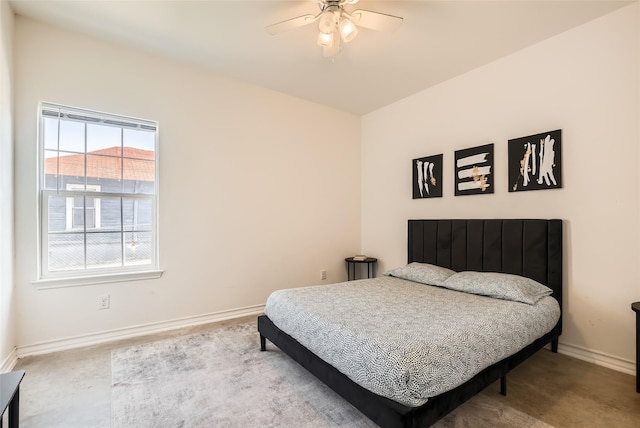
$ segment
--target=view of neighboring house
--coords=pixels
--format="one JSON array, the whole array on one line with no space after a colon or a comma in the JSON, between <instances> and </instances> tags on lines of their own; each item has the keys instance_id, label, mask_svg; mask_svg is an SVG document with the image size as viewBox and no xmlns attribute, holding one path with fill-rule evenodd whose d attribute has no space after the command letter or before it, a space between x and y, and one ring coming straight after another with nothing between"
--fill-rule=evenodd
<instances>
[{"instance_id":1,"label":"view of neighboring house","mask_svg":"<svg viewBox=\"0 0 640 428\"><path fill-rule=\"evenodd\" d=\"M48 265L51 271L63 269L68 270L70 264L83 269L85 261L85 250L87 267L102 267L126 265L148 262L151 256L152 235L151 224L153 213L151 199L140 195L154 194L155 184L155 152L131 147L112 147L84 153L72 153L56 152L59 156L45 158L45 189L56 190L48 195L49 220L47 233L49 234ZM101 193L97 197L86 196L92 192ZM130 194L131 197L116 196L122 193Z\"/></svg>"}]
</instances>

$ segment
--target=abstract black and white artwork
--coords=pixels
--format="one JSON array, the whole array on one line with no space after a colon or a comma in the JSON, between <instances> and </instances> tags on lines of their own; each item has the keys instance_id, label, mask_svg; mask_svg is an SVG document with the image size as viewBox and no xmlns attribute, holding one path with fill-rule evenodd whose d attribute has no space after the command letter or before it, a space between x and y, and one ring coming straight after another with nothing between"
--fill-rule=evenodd
<instances>
[{"instance_id":1,"label":"abstract black and white artwork","mask_svg":"<svg viewBox=\"0 0 640 428\"><path fill-rule=\"evenodd\" d=\"M455 195L485 194L494 193L493 179L494 173L493 169L494 165L494 149L493 144L486 145L455 151Z\"/></svg>"},{"instance_id":2,"label":"abstract black and white artwork","mask_svg":"<svg viewBox=\"0 0 640 428\"><path fill-rule=\"evenodd\" d=\"M431 156L412 160L413 192L413 199L429 198L442 197L442 176L443 154Z\"/></svg>"},{"instance_id":3,"label":"abstract black and white artwork","mask_svg":"<svg viewBox=\"0 0 640 428\"><path fill-rule=\"evenodd\" d=\"M562 188L561 171L561 129L548 132L510 140L508 142L509 182L509 192L558 188Z\"/></svg>"}]
</instances>

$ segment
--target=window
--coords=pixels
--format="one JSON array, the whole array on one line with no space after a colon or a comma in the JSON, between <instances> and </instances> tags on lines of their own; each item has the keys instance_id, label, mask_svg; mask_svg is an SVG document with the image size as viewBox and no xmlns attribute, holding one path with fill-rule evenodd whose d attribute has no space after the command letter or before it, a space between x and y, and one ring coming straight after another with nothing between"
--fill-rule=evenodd
<instances>
[{"instance_id":1,"label":"window","mask_svg":"<svg viewBox=\"0 0 640 428\"><path fill-rule=\"evenodd\" d=\"M87 228L100 228L100 199L90 198L86 200L86 208L84 198L81 197L67 198L66 215L66 229L82 229L86 222ZM74 191L82 191L86 187L86 191L100 191L100 185L83 185L67 183L67 190Z\"/></svg>"},{"instance_id":2,"label":"window","mask_svg":"<svg viewBox=\"0 0 640 428\"><path fill-rule=\"evenodd\" d=\"M40 109L39 149L40 165L39 171L40 281L47 281L99 279L99 283L106 278L114 279L141 277L140 273L158 272L157 198L158 194L157 165L157 122L143 120L46 103L42 103Z\"/></svg>"}]
</instances>

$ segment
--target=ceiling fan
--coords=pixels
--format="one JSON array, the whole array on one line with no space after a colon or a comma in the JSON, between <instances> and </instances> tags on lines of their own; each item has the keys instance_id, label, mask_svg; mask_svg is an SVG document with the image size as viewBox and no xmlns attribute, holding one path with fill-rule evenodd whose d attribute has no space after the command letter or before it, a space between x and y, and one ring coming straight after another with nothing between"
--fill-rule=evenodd
<instances>
[{"instance_id":1,"label":"ceiling fan","mask_svg":"<svg viewBox=\"0 0 640 428\"><path fill-rule=\"evenodd\" d=\"M360 0L316 0L320 9L319 13L315 15L309 14L300 16L267 26L265 29L269 34L274 35L319 21L318 22L319 33L317 42L323 49L324 57L335 57L340 51L340 41L349 42L357 35L359 27L380 31L390 32L396 30L403 21L403 18L387 14L364 10L355 10L349 14L343 6L356 4Z\"/></svg>"}]
</instances>

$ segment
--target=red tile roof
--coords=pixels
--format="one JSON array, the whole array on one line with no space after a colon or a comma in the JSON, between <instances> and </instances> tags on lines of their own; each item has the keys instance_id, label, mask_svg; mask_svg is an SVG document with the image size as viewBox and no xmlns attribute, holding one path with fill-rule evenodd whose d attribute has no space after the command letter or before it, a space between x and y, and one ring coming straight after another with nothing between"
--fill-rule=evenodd
<instances>
[{"instance_id":1,"label":"red tile roof","mask_svg":"<svg viewBox=\"0 0 640 428\"><path fill-rule=\"evenodd\" d=\"M118 179L146 181L155 181L155 152L147 150L125 147L123 157L121 147L114 147L86 153L86 176L93 178ZM55 158L46 158L45 163L45 174L55 174L59 164L59 174L69 176L85 176L85 154L72 154ZM124 173L120 175L123 168Z\"/></svg>"}]
</instances>

